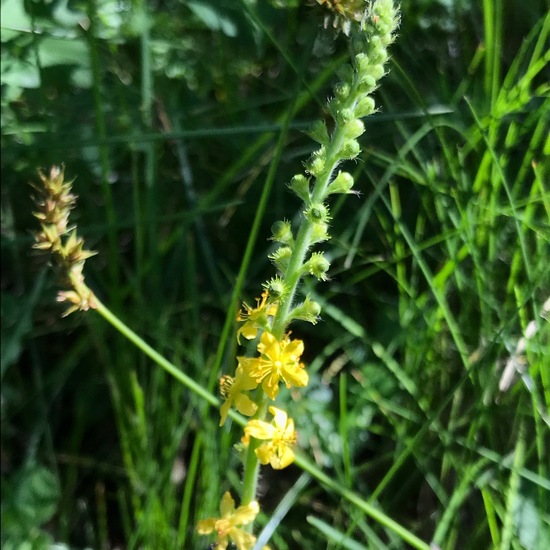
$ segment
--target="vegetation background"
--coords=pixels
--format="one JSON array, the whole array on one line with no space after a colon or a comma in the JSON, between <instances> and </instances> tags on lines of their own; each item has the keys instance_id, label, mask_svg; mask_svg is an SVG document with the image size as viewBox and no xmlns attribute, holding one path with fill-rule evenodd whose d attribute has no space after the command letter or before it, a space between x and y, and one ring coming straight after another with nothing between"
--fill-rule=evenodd
<instances>
[{"instance_id":1,"label":"vegetation background","mask_svg":"<svg viewBox=\"0 0 550 550\"><path fill-rule=\"evenodd\" d=\"M219 372L234 369L235 337L221 337L239 269L247 276L238 298L252 303L274 268L268 262L270 224L281 218L296 219L298 203L285 185L315 146L303 131L322 114L338 65L347 58L346 42L322 26L326 12L314 2L227 0L2 0L2 162L2 314L1 395L2 549L83 548L206 549L210 543L192 532L197 519L215 514L222 491L239 484L239 464L232 447L239 432L218 428L218 413L159 368L92 312L62 319L55 301L56 281L43 262L31 253L33 220L30 181L36 181L36 170L63 162L80 198L73 217L88 244L100 254L87 262L86 279L101 299L138 333L203 386L215 391ZM550 293L548 158L550 16L543 0L403 0L401 32L392 49L391 71L376 94L380 112L368 119L361 159L349 165L361 194L334 202L332 240L324 247L332 262L330 281L308 288L324 306L318 326L295 325L293 335L304 339L311 383L305 394L285 396L300 433L300 446L340 487L352 489L417 536L444 549L550 549L549 413L550 403L550 329L541 313ZM408 548L403 540L306 473L295 467L262 476L262 524L277 549ZM261 221L251 263L241 265L256 215ZM517 353L518 341L533 319L538 330ZM499 381L508 362L515 379L499 391ZM270 184L268 207L258 212L259 196Z\"/></svg>"}]
</instances>

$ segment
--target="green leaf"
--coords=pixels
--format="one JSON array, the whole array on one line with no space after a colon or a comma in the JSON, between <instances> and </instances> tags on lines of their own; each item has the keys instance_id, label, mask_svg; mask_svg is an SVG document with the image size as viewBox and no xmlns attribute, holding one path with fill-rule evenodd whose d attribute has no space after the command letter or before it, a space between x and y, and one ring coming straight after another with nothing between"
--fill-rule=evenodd
<instances>
[{"instance_id":1,"label":"green leaf","mask_svg":"<svg viewBox=\"0 0 550 550\"><path fill-rule=\"evenodd\" d=\"M237 34L237 28L233 21L226 16L217 11L211 6L203 2L197 1L188 2L188 6L195 15L210 29L214 31L218 31L221 30L226 36L235 37Z\"/></svg>"},{"instance_id":2,"label":"green leaf","mask_svg":"<svg viewBox=\"0 0 550 550\"><path fill-rule=\"evenodd\" d=\"M0 16L2 23L2 38L4 41L4 29L13 30L21 30L30 31L32 24L31 18L25 10L24 7L24 3L19 0L2 0L0 8Z\"/></svg>"},{"instance_id":3,"label":"green leaf","mask_svg":"<svg viewBox=\"0 0 550 550\"><path fill-rule=\"evenodd\" d=\"M513 515L515 530L523 548L527 550L542 550L550 548L550 529L543 523L539 509L535 501L536 496L533 497L522 492L516 496ZM536 495L536 491L532 493Z\"/></svg>"},{"instance_id":4,"label":"green leaf","mask_svg":"<svg viewBox=\"0 0 550 550\"><path fill-rule=\"evenodd\" d=\"M335 529L320 519L313 516L307 516L306 521L324 534L328 540L332 541L342 548L349 550L366 550L365 546L355 541L345 534Z\"/></svg>"},{"instance_id":5,"label":"green leaf","mask_svg":"<svg viewBox=\"0 0 550 550\"><path fill-rule=\"evenodd\" d=\"M31 292L21 298L5 292L2 293L1 308L1 330L2 342L0 360L0 380L3 378L8 368L18 360L21 350L23 341L32 328L32 315L37 300L43 285L44 281L45 272L43 272L37 279L34 287Z\"/></svg>"},{"instance_id":6,"label":"green leaf","mask_svg":"<svg viewBox=\"0 0 550 550\"><path fill-rule=\"evenodd\" d=\"M56 476L49 470L43 466L39 465L28 465L19 473L17 486L14 491L14 501L15 507L22 522L31 527L38 527L51 519L56 512L60 493L58 482Z\"/></svg>"}]
</instances>

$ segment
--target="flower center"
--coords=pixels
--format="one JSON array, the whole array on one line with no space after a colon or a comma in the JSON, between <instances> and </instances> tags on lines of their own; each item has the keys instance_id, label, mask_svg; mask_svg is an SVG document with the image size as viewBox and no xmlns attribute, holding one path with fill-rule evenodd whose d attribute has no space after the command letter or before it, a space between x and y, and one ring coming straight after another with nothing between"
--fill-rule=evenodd
<instances>
[{"instance_id":1,"label":"flower center","mask_svg":"<svg viewBox=\"0 0 550 550\"><path fill-rule=\"evenodd\" d=\"M227 519L219 519L215 524L215 529L219 536L224 537L222 536L227 536L231 528L231 522Z\"/></svg>"}]
</instances>

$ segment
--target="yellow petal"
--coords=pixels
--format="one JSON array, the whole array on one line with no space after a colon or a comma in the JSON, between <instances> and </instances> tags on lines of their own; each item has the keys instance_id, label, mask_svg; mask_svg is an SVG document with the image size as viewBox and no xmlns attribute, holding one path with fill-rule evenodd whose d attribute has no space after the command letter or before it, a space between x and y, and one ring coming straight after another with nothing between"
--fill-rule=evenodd
<instances>
[{"instance_id":1,"label":"yellow petal","mask_svg":"<svg viewBox=\"0 0 550 550\"><path fill-rule=\"evenodd\" d=\"M259 512L259 505L257 501L253 501L248 504L241 506L233 513L232 519L234 525L245 525L253 521Z\"/></svg>"},{"instance_id":2,"label":"yellow petal","mask_svg":"<svg viewBox=\"0 0 550 550\"><path fill-rule=\"evenodd\" d=\"M260 463L264 465L270 463L274 454L274 449L272 443L266 443L255 449L255 453L258 458Z\"/></svg>"},{"instance_id":3,"label":"yellow petal","mask_svg":"<svg viewBox=\"0 0 550 550\"><path fill-rule=\"evenodd\" d=\"M251 377L249 372L243 368L243 366L240 361L240 359L249 359L250 361L243 361L244 365L248 365L252 361L253 362L258 360L251 358L243 358L239 358L239 364L236 370L234 384L233 388L239 392L244 390L248 391L256 388L258 384L255 379L256 378Z\"/></svg>"},{"instance_id":4,"label":"yellow petal","mask_svg":"<svg viewBox=\"0 0 550 550\"><path fill-rule=\"evenodd\" d=\"M302 387L307 386L309 380L309 376L303 367L299 366L295 366L289 367L287 366L282 373L282 377L287 387L293 386Z\"/></svg>"},{"instance_id":5,"label":"yellow petal","mask_svg":"<svg viewBox=\"0 0 550 550\"><path fill-rule=\"evenodd\" d=\"M260 342L257 347L258 351L273 360L277 360L280 352L280 347L279 343L275 337L271 333L264 331L261 337Z\"/></svg>"},{"instance_id":6,"label":"yellow petal","mask_svg":"<svg viewBox=\"0 0 550 550\"><path fill-rule=\"evenodd\" d=\"M236 396L234 401L236 409L242 414L246 416L251 416L256 413L257 407L256 403L250 398L246 394L241 393Z\"/></svg>"},{"instance_id":7,"label":"yellow petal","mask_svg":"<svg viewBox=\"0 0 550 550\"><path fill-rule=\"evenodd\" d=\"M284 351L285 355L291 356L297 362L304 351L304 344L302 340L292 340L289 344L285 346Z\"/></svg>"},{"instance_id":8,"label":"yellow petal","mask_svg":"<svg viewBox=\"0 0 550 550\"><path fill-rule=\"evenodd\" d=\"M247 321L237 332L237 340L240 345L240 336L243 335L246 339L250 340L255 338L259 329L251 322Z\"/></svg>"},{"instance_id":9,"label":"yellow petal","mask_svg":"<svg viewBox=\"0 0 550 550\"><path fill-rule=\"evenodd\" d=\"M263 390L268 396L271 400L275 400L277 396L279 389L279 377L277 373L273 373L264 378L262 385Z\"/></svg>"},{"instance_id":10,"label":"yellow petal","mask_svg":"<svg viewBox=\"0 0 550 550\"><path fill-rule=\"evenodd\" d=\"M229 491L226 491L223 496L221 501L220 506L221 517L224 518L233 513L235 509L235 502L232 497Z\"/></svg>"},{"instance_id":11,"label":"yellow petal","mask_svg":"<svg viewBox=\"0 0 550 550\"><path fill-rule=\"evenodd\" d=\"M277 470L283 469L289 465L294 462L295 455L289 446L283 445L285 446L279 446L278 453L273 453L271 457L270 463L273 468Z\"/></svg>"},{"instance_id":12,"label":"yellow petal","mask_svg":"<svg viewBox=\"0 0 550 550\"><path fill-rule=\"evenodd\" d=\"M220 421L219 426L223 426L225 424L229 410L231 406L231 400L227 399L222 405L220 409Z\"/></svg>"},{"instance_id":13,"label":"yellow petal","mask_svg":"<svg viewBox=\"0 0 550 550\"><path fill-rule=\"evenodd\" d=\"M246 425L244 429L245 433L249 436L262 440L271 439L275 436L276 428L272 425L263 421L257 420L250 420Z\"/></svg>"},{"instance_id":14,"label":"yellow petal","mask_svg":"<svg viewBox=\"0 0 550 550\"><path fill-rule=\"evenodd\" d=\"M212 518L202 520L197 523L196 529L199 534L203 535L211 533L214 530L215 526L216 519Z\"/></svg>"},{"instance_id":15,"label":"yellow petal","mask_svg":"<svg viewBox=\"0 0 550 550\"><path fill-rule=\"evenodd\" d=\"M288 417L287 413L283 410L273 406L269 406L269 410L273 417L273 421L278 430L284 432L287 426L287 421Z\"/></svg>"},{"instance_id":16,"label":"yellow petal","mask_svg":"<svg viewBox=\"0 0 550 550\"><path fill-rule=\"evenodd\" d=\"M230 531L230 536L233 541L237 547L238 550L252 550L253 547L256 541L256 537L251 534L244 531L240 529L235 528Z\"/></svg>"}]
</instances>

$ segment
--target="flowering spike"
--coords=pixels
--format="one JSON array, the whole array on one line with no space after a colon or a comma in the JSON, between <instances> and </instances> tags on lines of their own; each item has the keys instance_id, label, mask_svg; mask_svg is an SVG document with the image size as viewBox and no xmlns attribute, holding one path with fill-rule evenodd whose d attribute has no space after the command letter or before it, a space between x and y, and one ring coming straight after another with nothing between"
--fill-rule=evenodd
<instances>
[{"instance_id":1,"label":"flowering spike","mask_svg":"<svg viewBox=\"0 0 550 550\"><path fill-rule=\"evenodd\" d=\"M357 138L364 133L365 127L361 119L375 112L375 103L371 95L385 71L384 64L388 58L387 46L391 43L398 21L398 12L391 0L316 0L329 11L332 24L349 36L354 54L352 62L338 70L339 81L335 87L327 108L333 119L330 134L324 120L315 122L308 133L320 146L304 164L306 173L293 176L289 186L303 202L301 225L294 234L291 225L287 220L275 222L272 228L272 240L282 245L268 256L281 273L263 284L265 291L255 310L245 304L237 319L244 323L236 335L250 339L259 337L256 356L239 356L235 377L224 375L219 382L223 400L220 425L224 423L231 407L252 418L246 424L241 442L246 448L243 497L249 500L253 498L257 476L257 461L280 470L293 462L296 433L293 420L281 409L270 406L271 422L265 420L266 401L277 399L281 381L288 387L305 387L309 381L309 375L300 360L304 350L303 341L291 338L287 328L291 321L298 319L315 324L320 318L321 306L307 295L304 301L296 305L294 301L300 280L309 275L326 281L330 263L322 252L311 251L312 246L329 238L330 211L326 200L330 195L353 193L354 180L350 173L336 170L342 161L356 158L361 150ZM231 538L240 550L249 550L255 540L252 535L242 535L237 526L235 505L230 495L225 493L221 519L212 518L199 523L199 532L206 533L216 530L218 534L217 547L225 550Z\"/></svg>"}]
</instances>

